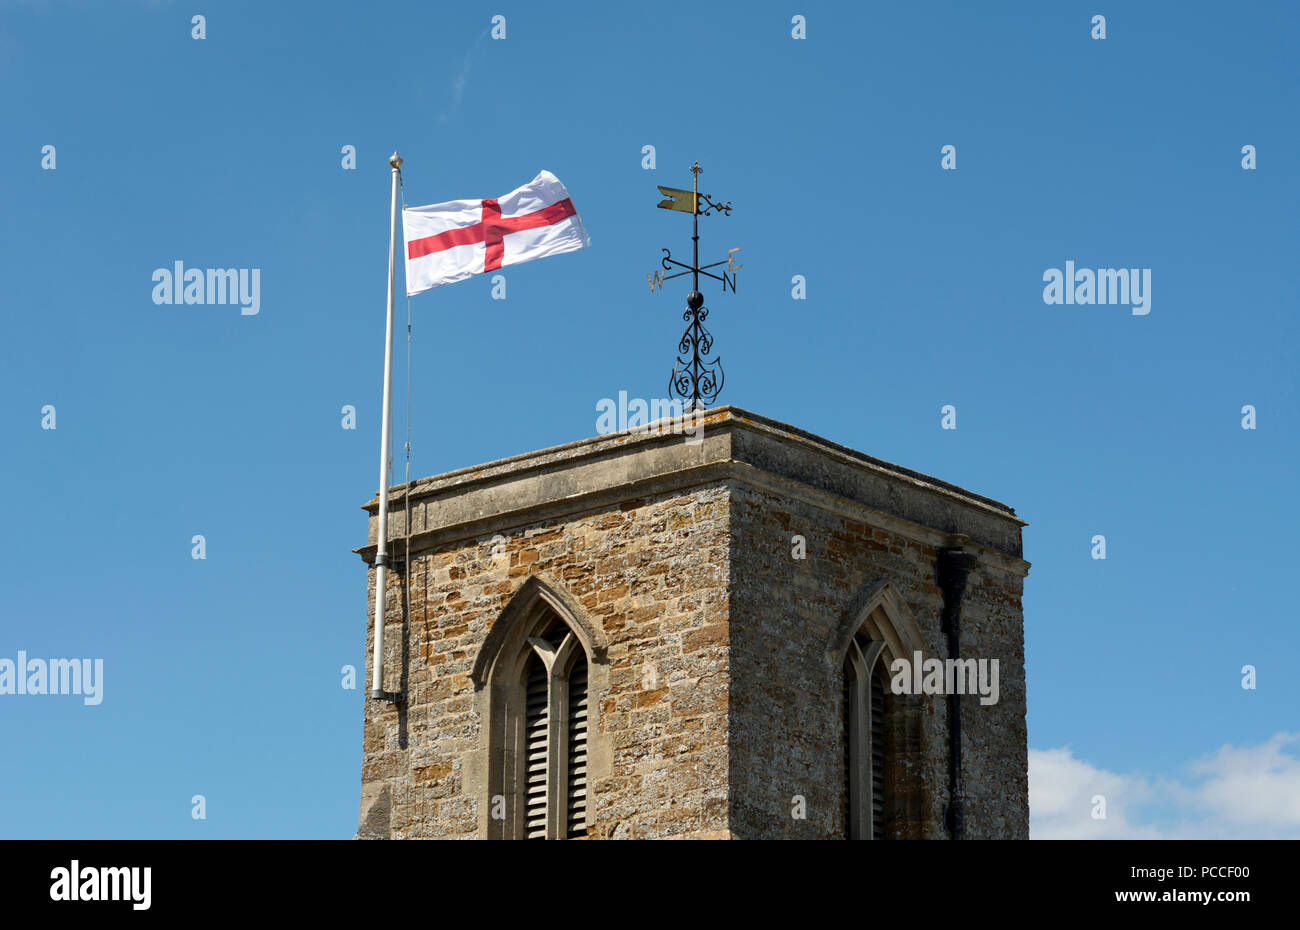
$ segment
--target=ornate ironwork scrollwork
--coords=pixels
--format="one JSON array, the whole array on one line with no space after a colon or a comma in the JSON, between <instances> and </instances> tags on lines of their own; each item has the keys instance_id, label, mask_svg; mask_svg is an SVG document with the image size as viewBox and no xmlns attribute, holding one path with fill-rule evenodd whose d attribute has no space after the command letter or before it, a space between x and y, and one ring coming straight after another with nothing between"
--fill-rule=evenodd
<instances>
[{"instance_id":1,"label":"ornate ironwork scrollwork","mask_svg":"<svg viewBox=\"0 0 1300 930\"><path fill-rule=\"evenodd\" d=\"M704 358L712 351L713 337L703 323L708 315L708 309L700 305L688 307L683 316L689 323L679 343L679 355L670 377L669 395L679 397L685 402L688 411L713 403L722 389L725 377L720 357L712 359ZM693 305L699 293L694 291L688 299Z\"/></svg>"},{"instance_id":2,"label":"ornate ironwork scrollwork","mask_svg":"<svg viewBox=\"0 0 1300 930\"><path fill-rule=\"evenodd\" d=\"M721 212L726 215L730 215L732 209L732 205L730 201L723 203L716 203L708 194L698 194L699 215L706 216L710 215L714 212Z\"/></svg>"}]
</instances>

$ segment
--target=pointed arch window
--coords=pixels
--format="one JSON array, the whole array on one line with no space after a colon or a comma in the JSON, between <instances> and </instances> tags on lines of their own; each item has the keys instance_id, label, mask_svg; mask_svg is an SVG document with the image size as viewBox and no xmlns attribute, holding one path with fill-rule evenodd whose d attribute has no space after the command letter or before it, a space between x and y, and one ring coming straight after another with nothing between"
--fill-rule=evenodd
<instances>
[{"instance_id":1,"label":"pointed arch window","mask_svg":"<svg viewBox=\"0 0 1300 930\"><path fill-rule=\"evenodd\" d=\"M578 636L552 611L547 611L523 645L519 677L508 699L515 744L513 782L516 798L513 806L517 823L513 834L529 839L556 839L585 837L587 826L588 659Z\"/></svg>"},{"instance_id":2,"label":"pointed arch window","mask_svg":"<svg viewBox=\"0 0 1300 930\"><path fill-rule=\"evenodd\" d=\"M885 839L888 835L890 780L888 776L893 757L889 738L892 695L889 690L886 664L881 658L885 642L871 641L859 633L850 640L843 664L843 743L845 780L843 817L846 839Z\"/></svg>"},{"instance_id":3,"label":"pointed arch window","mask_svg":"<svg viewBox=\"0 0 1300 930\"><path fill-rule=\"evenodd\" d=\"M524 581L489 629L469 674L475 690L475 706L482 722L481 743L468 763L479 785L479 823L482 836L493 839L561 839L587 837L595 821L588 787L609 775L612 751L609 735L600 729L597 697L609 689L608 645L599 629L565 591L552 580L535 574Z\"/></svg>"},{"instance_id":4,"label":"pointed arch window","mask_svg":"<svg viewBox=\"0 0 1300 930\"><path fill-rule=\"evenodd\" d=\"M842 616L827 643L827 683L832 702L837 691L843 695L837 707L828 712L831 734L838 723L842 731L843 809L834 820L842 824L840 835L848 839L920 839L928 836L926 817L936 801L927 794L930 785L913 776L922 770L928 752L921 700L915 695L892 693L889 669L894 661L926 651L926 641L906 602L892 584L881 579L864 588ZM836 722L835 709L843 716Z\"/></svg>"}]
</instances>

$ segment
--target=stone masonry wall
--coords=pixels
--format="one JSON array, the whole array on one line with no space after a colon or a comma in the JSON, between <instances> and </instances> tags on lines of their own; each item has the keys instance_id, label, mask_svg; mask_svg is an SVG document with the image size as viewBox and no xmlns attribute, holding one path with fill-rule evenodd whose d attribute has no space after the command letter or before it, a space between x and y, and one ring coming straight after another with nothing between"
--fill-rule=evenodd
<instances>
[{"instance_id":1,"label":"stone masonry wall","mask_svg":"<svg viewBox=\"0 0 1300 930\"><path fill-rule=\"evenodd\" d=\"M576 599L606 639L609 689L595 695L591 740L606 739L611 753L609 774L591 783L595 837L722 836L727 830L727 746L728 697L727 642L728 517L726 488L706 487L682 494L639 500L558 522L499 529L506 541L494 547L490 537L412 554L410 623L403 627L401 577L390 571L385 612L386 689L397 690L399 670L405 669L406 707L368 700L365 705L361 837L474 837L480 835L481 806L491 794L467 760L482 747L484 721L477 710L470 670L488 629L526 579L535 573L554 580ZM367 658L374 640L371 611ZM375 571L370 569L370 597L373 604Z\"/></svg>"},{"instance_id":2,"label":"stone masonry wall","mask_svg":"<svg viewBox=\"0 0 1300 930\"><path fill-rule=\"evenodd\" d=\"M733 833L744 838L827 838L843 836L843 764L840 668L827 662L826 646L865 588L884 579L902 595L923 635L925 657L946 657L946 642L940 631L942 593L936 582L936 557L943 535L920 541L860 512L851 515L743 486L733 488L732 531L732 747ZM967 793L966 837L1028 838L1027 753L1020 576L984 558L971 574L962 610L962 657L1000 659L1000 698L996 705L981 706L977 697L963 698L963 769ZM947 796L947 710L944 696L920 696L920 759L907 776L919 783L919 794L927 800L918 838L944 838L943 809ZM806 540L806 560L792 558L792 537L798 533ZM806 799L806 820L793 817L795 795Z\"/></svg>"}]
</instances>

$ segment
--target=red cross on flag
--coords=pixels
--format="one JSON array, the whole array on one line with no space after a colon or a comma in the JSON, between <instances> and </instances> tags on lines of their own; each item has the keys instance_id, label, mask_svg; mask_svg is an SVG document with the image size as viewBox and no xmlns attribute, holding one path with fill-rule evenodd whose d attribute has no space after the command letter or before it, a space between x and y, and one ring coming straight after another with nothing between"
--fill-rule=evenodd
<instances>
[{"instance_id":1,"label":"red cross on flag","mask_svg":"<svg viewBox=\"0 0 1300 930\"><path fill-rule=\"evenodd\" d=\"M543 170L530 182L496 199L454 201L402 210L406 252L406 280L408 296L510 265L584 248L589 244L588 236L564 185L551 172Z\"/></svg>"}]
</instances>

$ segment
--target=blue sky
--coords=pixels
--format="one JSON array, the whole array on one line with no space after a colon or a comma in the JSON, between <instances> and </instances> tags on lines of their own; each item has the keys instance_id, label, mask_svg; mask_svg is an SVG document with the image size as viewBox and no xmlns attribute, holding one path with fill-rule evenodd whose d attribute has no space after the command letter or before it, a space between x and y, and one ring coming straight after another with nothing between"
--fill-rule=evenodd
<instances>
[{"instance_id":1,"label":"blue sky","mask_svg":"<svg viewBox=\"0 0 1300 930\"><path fill-rule=\"evenodd\" d=\"M600 398L662 396L679 334L685 288L647 289L661 247L689 248L688 219L656 208L658 185L686 187L698 158L703 190L735 203L734 215L701 221L704 258L742 247L737 295L705 291L730 402L1009 503L1027 520L1025 608L1034 835L1300 836L1300 642L1294 597L1296 398L1297 8L1289 4L645 4L50 3L0 2L0 251L5 256L0 478L11 491L0 553L0 656L102 657L105 699L91 708L74 696L0 695L0 835L12 837L351 837L358 817L362 693L340 687L341 666L363 667L366 606L364 502L376 489L390 151L402 151L408 204L501 195L548 168L566 184L593 240L590 249L508 270L506 301L481 277L413 298L412 471L418 477L593 435ZM1151 310L1043 303L1043 272L1076 266L1151 268ZM260 307L154 305L152 273L173 265L260 269ZM405 434L406 345L398 339L396 432ZM1087 798L1100 790L1111 800L1107 822L1091 821ZM940 429L942 405L957 407L957 430ZM342 405L356 405L358 429L340 428ZM956 146L957 170L941 169L941 146ZM506 16L506 39L489 37L493 14ZM806 277L807 300L791 299L792 276ZM1106 39L1091 39L1093 14L1106 15ZM791 38L793 14L806 16L807 39ZM1107 559L1091 558L1093 535L1106 535ZM356 146L357 170L342 169L342 146ZM193 795L206 797L206 821L190 817ZM206 16L206 39L191 39L193 14ZM1242 146L1255 146L1258 168L1242 170ZM190 558L194 534L206 537L206 560ZM1240 427L1245 404L1257 407L1257 429ZM1240 687L1246 664L1257 667L1257 689ZM41 429L44 406L55 406L57 429Z\"/></svg>"}]
</instances>

